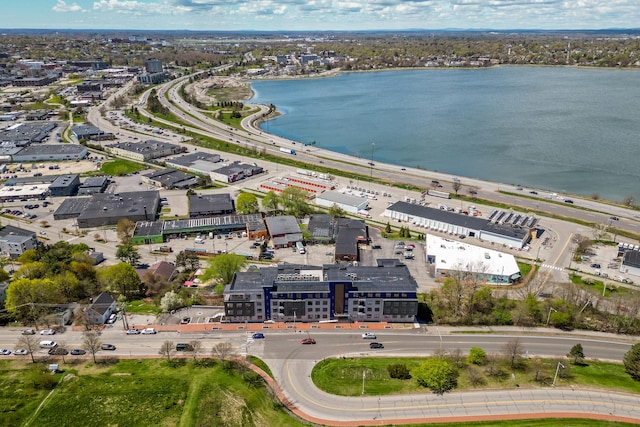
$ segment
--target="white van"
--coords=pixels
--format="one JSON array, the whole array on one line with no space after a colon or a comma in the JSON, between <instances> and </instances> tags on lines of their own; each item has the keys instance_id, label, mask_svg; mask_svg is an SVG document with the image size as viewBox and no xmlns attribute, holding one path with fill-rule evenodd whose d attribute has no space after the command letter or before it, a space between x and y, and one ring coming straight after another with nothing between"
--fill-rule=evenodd
<instances>
[{"instance_id":1,"label":"white van","mask_svg":"<svg viewBox=\"0 0 640 427\"><path fill-rule=\"evenodd\" d=\"M200 236L199 236L195 238L195 243L198 244L204 244L205 242L204 238Z\"/></svg>"},{"instance_id":2,"label":"white van","mask_svg":"<svg viewBox=\"0 0 640 427\"><path fill-rule=\"evenodd\" d=\"M58 344L54 341L48 340L44 340L39 343L40 348L55 348L57 345Z\"/></svg>"},{"instance_id":3,"label":"white van","mask_svg":"<svg viewBox=\"0 0 640 427\"><path fill-rule=\"evenodd\" d=\"M296 242L296 247L299 253L301 254L305 254L306 252L306 251L302 242Z\"/></svg>"}]
</instances>

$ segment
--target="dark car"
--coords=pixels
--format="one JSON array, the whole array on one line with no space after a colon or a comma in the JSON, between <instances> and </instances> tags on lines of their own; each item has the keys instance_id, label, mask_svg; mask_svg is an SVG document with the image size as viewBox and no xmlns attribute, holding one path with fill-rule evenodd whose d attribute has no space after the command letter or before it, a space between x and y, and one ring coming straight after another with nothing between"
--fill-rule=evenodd
<instances>
[{"instance_id":1,"label":"dark car","mask_svg":"<svg viewBox=\"0 0 640 427\"><path fill-rule=\"evenodd\" d=\"M101 349L103 350L107 350L112 351L116 350L116 346L112 344L102 344Z\"/></svg>"},{"instance_id":2,"label":"dark car","mask_svg":"<svg viewBox=\"0 0 640 427\"><path fill-rule=\"evenodd\" d=\"M573 200L569 199L565 199L564 202L567 203L572 204L574 203Z\"/></svg>"},{"instance_id":3,"label":"dark car","mask_svg":"<svg viewBox=\"0 0 640 427\"><path fill-rule=\"evenodd\" d=\"M86 351L82 349L74 349L69 353L72 355L82 355L86 354Z\"/></svg>"},{"instance_id":4,"label":"dark car","mask_svg":"<svg viewBox=\"0 0 640 427\"><path fill-rule=\"evenodd\" d=\"M593 268L597 268L597 269L601 268L601 265L598 263L592 263L591 266Z\"/></svg>"},{"instance_id":5,"label":"dark car","mask_svg":"<svg viewBox=\"0 0 640 427\"><path fill-rule=\"evenodd\" d=\"M611 215L610 220L614 221L618 221L620 219L616 216L612 216Z\"/></svg>"},{"instance_id":6,"label":"dark car","mask_svg":"<svg viewBox=\"0 0 640 427\"><path fill-rule=\"evenodd\" d=\"M316 344L316 343L315 339L309 338L305 338L301 340L302 345L303 344Z\"/></svg>"},{"instance_id":7,"label":"dark car","mask_svg":"<svg viewBox=\"0 0 640 427\"><path fill-rule=\"evenodd\" d=\"M253 339L264 339L265 337L263 333L254 333L252 336Z\"/></svg>"},{"instance_id":8,"label":"dark car","mask_svg":"<svg viewBox=\"0 0 640 427\"><path fill-rule=\"evenodd\" d=\"M384 345L380 343L376 342L371 342L369 345L371 349L380 349L384 348Z\"/></svg>"},{"instance_id":9,"label":"dark car","mask_svg":"<svg viewBox=\"0 0 640 427\"><path fill-rule=\"evenodd\" d=\"M537 191L531 190L533 191L528 192L533 195L537 195L538 193Z\"/></svg>"},{"instance_id":10,"label":"dark car","mask_svg":"<svg viewBox=\"0 0 640 427\"><path fill-rule=\"evenodd\" d=\"M375 245L372 245L372 249L373 249L377 250L382 249L381 245L377 244L373 244Z\"/></svg>"},{"instance_id":11,"label":"dark car","mask_svg":"<svg viewBox=\"0 0 640 427\"><path fill-rule=\"evenodd\" d=\"M48 354L51 355L65 355L69 354L69 351L66 349L62 347L55 347L50 349L49 348Z\"/></svg>"}]
</instances>

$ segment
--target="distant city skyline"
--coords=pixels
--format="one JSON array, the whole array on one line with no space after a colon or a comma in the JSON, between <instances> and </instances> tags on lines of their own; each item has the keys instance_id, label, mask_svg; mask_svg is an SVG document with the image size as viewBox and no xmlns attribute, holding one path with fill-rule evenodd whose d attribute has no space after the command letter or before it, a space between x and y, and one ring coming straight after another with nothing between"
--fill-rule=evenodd
<instances>
[{"instance_id":1,"label":"distant city skyline","mask_svg":"<svg viewBox=\"0 0 640 427\"><path fill-rule=\"evenodd\" d=\"M177 30L210 31L229 31L264 30L268 31L377 30L423 29L428 30L451 29L514 29L569 30L623 28L638 28L640 24L640 2L636 0L347 0L267 0L251 1L229 0L30 0L3 2L1 10L3 18L1 26L5 28L64 29Z\"/></svg>"}]
</instances>

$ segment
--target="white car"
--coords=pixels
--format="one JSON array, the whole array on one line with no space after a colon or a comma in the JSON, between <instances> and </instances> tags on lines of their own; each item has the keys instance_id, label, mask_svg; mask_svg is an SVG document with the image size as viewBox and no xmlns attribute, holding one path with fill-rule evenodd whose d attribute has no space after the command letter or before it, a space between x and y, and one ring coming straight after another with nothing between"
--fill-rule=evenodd
<instances>
[{"instance_id":1,"label":"white car","mask_svg":"<svg viewBox=\"0 0 640 427\"><path fill-rule=\"evenodd\" d=\"M40 331L40 335L55 335L55 330L51 329L45 329Z\"/></svg>"},{"instance_id":2,"label":"white car","mask_svg":"<svg viewBox=\"0 0 640 427\"><path fill-rule=\"evenodd\" d=\"M28 353L29 352L25 349L17 349L15 350L14 351L14 355L27 355Z\"/></svg>"},{"instance_id":3,"label":"white car","mask_svg":"<svg viewBox=\"0 0 640 427\"><path fill-rule=\"evenodd\" d=\"M146 328L141 331L141 334L155 334L158 332L153 328Z\"/></svg>"},{"instance_id":4,"label":"white car","mask_svg":"<svg viewBox=\"0 0 640 427\"><path fill-rule=\"evenodd\" d=\"M0 355L11 355L11 351L7 349L0 349Z\"/></svg>"},{"instance_id":5,"label":"white car","mask_svg":"<svg viewBox=\"0 0 640 427\"><path fill-rule=\"evenodd\" d=\"M372 332L366 332L362 334L362 338L365 339L376 339L376 335Z\"/></svg>"},{"instance_id":6,"label":"white car","mask_svg":"<svg viewBox=\"0 0 640 427\"><path fill-rule=\"evenodd\" d=\"M135 328L131 328L133 329L128 329L126 332L127 335L133 335L140 334L141 332L141 331Z\"/></svg>"}]
</instances>

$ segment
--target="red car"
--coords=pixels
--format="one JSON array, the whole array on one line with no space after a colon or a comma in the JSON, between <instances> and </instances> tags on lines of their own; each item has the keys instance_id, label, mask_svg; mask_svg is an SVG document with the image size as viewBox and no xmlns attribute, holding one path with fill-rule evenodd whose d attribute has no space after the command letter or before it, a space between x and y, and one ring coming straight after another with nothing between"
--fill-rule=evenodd
<instances>
[{"instance_id":1,"label":"red car","mask_svg":"<svg viewBox=\"0 0 640 427\"><path fill-rule=\"evenodd\" d=\"M301 340L302 345L303 344L316 344L316 343L315 339L309 338L305 338Z\"/></svg>"}]
</instances>

